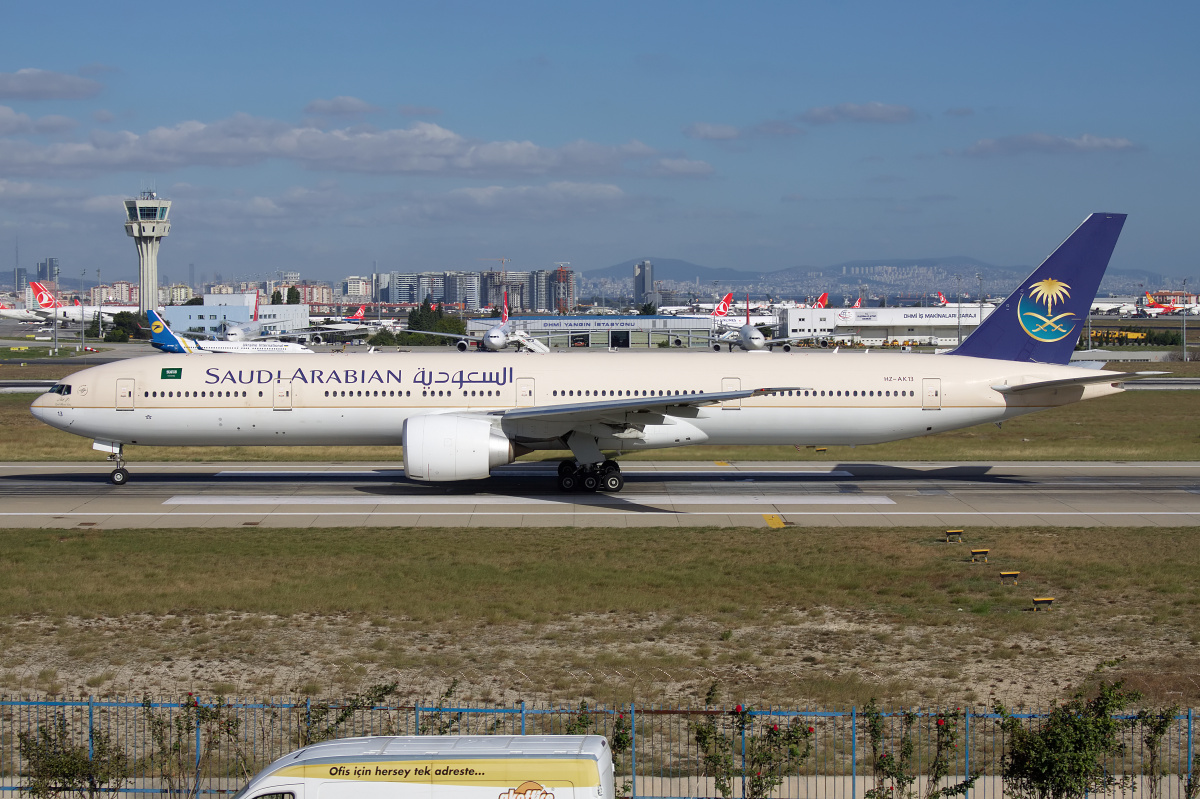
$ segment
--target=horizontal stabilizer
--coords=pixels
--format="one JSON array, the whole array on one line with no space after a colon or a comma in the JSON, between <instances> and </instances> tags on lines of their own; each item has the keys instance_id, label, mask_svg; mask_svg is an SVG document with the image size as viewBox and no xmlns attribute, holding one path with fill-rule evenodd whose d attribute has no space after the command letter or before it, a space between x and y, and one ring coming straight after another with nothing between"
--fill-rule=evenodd
<instances>
[{"instance_id":1,"label":"horizontal stabilizer","mask_svg":"<svg viewBox=\"0 0 1200 799\"><path fill-rule=\"evenodd\" d=\"M1142 371L1144 372L1124 373L1106 372L1099 374L1088 374L1075 377L1018 384L1014 385L992 385L992 389L1002 394L1014 394L1033 391L1099 383L1120 383L1139 378L1168 374L1161 371Z\"/></svg>"}]
</instances>

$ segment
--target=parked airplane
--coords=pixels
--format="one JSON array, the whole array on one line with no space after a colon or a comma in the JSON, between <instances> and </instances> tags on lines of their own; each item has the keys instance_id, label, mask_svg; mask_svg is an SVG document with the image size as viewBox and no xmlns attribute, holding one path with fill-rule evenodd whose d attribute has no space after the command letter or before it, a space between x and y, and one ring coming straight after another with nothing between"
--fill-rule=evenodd
<instances>
[{"instance_id":1,"label":"parked airplane","mask_svg":"<svg viewBox=\"0 0 1200 799\"><path fill-rule=\"evenodd\" d=\"M767 317L767 323L752 320L750 312L749 297L747 294L746 322L735 329L720 335L708 337L713 342L713 350L719 352L722 344L726 345L731 353L735 346L744 351L754 351L769 350L781 345L785 352L790 352L793 341L811 338L812 334L767 339L758 327L763 324L774 324L778 321L775 316Z\"/></svg>"},{"instance_id":2,"label":"parked airplane","mask_svg":"<svg viewBox=\"0 0 1200 799\"><path fill-rule=\"evenodd\" d=\"M485 479L493 468L530 451L570 448L573 458L559 464L558 488L620 490L624 482L618 464L605 453L694 445L840 445L879 443L968 427L1120 392L1131 374L1071 367L1067 364L1125 220L1124 214L1097 213L1088 217L961 345L947 354L822 352L788 355L715 356L697 352L560 354L535 359L501 352L479 366L438 353L317 354L303 359L266 356L251 359L230 355L157 355L100 365L68 376L34 401L31 413L47 424L90 439L116 463L112 483L126 483L123 446L314 445L402 445L406 477L424 482Z\"/></svg>"},{"instance_id":3,"label":"parked airplane","mask_svg":"<svg viewBox=\"0 0 1200 799\"><path fill-rule=\"evenodd\" d=\"M1147 313L1152 315L1167 314L1169 315L1178 313L1189 314L1194 313L1199 306L1191 304L1173 305L1167 305L1157 302L1148 292L1145 292L1146 300L1142 310Z\"/></svg>"},{"instance_id":4,"label":"parked airplane","mask_svg":"<svg viewBox=\"0 0 1200 799\"><path fill-rule=\"evenodd\" d=\"M32 281L28 284L33 289L35 298L41 309L49 316L62 321L78 323L95 319L98 312L105 323L113 323L113 314L102 306L83 306L77 302L74 306L67 306L57 299L51 291L38 281Z\"/></svg>"},{"instance_id":5,"label":"parked airplane","mask_svg":"<svg viewBox=\"0 0 1200 799\"><path fill-rule=\"evenodd\" d=\"M275 341L202 341L179 336L173 332L162 318L153 310L148 310L147 314L152 336L151 343L153 347L167 353L231 353L258 354L313 353L314 351L300 344Z\"/></svg>"},{"instance_id":6,"label":"parked airplane","mask_svg":"<svg viewBox=\"0 0 1200 799\"><path fill-rule=\"evenodd\" d=\"M457 339L456 348L461 352L468 351L471 342L476 343L480 351L499 351L505 349L512 343L518 350L523 349L537 353L547 353L551 350L546 344L525 331L514 329L510 323L507 294L505 291L500 324L490 328L481 336L443 332L412 330L411 332Z\"/></svg>"},{"instance_id":7,"label":"parked airplane","mask_svg":"<svg viewBox=\"0 0 1200 799\"><path fill-rule=\"evenodd\" d=\"M7 304L0 303L0 318L10 319L23 322L41 322L45 318L28 310L22 309L10 308Z\"/></svg>"}]
</instances>

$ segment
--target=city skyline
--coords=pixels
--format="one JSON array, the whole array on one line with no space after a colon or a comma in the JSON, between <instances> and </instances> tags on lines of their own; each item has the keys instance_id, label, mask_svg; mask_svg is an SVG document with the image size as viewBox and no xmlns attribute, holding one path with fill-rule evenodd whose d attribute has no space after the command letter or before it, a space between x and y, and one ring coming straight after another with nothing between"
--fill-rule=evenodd
<instances>
[{"instance_id":1,"label":"city skyline","mask_svg":"<svg viewBox=\"0 0 1200 799\"><path fill-rule=\"evenodd\" d=\"M981 7L944 3L838 5L678 3L565 7L539 3L401 7L362 2L337 10L269 4L162 7L132 47L125 19L84 3L68 2L54 19L26 5L10 9L5 54L0 59L0 240L27 270L49 256L61 259L64 279L100 269L112 279L136 276L138 254L123 232L123 201L150 187L173 202L173 231L160 252L160 271L179 281L189 273L268 277L284 269L331 282L356 273L485 270L484 259L510 258L513 271L546 270L565 260L579 273L654 255L749 273L846 262L962 255L1003 266L1034 265L1091 211L1131 214L1111 266L1181 277L1195 273L1187 190L1197 173L1193 144L1197 55L1187 37L1198 12L1183 3L1142 8L1074 3Z\"/></svg>"}]
</instances>

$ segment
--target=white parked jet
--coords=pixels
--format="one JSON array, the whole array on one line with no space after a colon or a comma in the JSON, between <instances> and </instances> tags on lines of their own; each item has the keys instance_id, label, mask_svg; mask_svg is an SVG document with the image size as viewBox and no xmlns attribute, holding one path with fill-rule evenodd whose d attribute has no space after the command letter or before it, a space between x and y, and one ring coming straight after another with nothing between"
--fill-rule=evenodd
<instances>
[{"instance_id":1,"label":"white parked jet","mask_svg":"<svg viewBox=\"0 0 1200 799\"><path fill-rule=\"evenodd\" d=\"M506 349L510 344L517 348L537 353L547 353L551 350L544 342L522 330L515 329L510 322L507 295L505 291L500 324L491 327L481 336L477 336L433 331L413 330L408 332L458 339L456 347L460 352L468 351L470 342L475 342L481 351L495 352Z\"/></svg>"},{"instance_id":2,"label":"white parked jet","mask_svg":"<svg viewBox=\"0 0 1200 799\"><path fill-rule=\"evenodd\" d=\"M1124 214L1092 214L959 347L947 354L823 352L733 357L702 352L552 354L537 359L503 352L477 362L440 353L315 354L310 356L160 355L123 360L90 368L67 377L33 402L32 414L51 426L89 438L116 463L111 482L126 483L123 446L302 445L402 445L406 477L425 482L487 479L492 468L533 450L570 449L574 457L559 466L559 488L621 490L624 480L612 453L694 445L837 445L878 443L969 427L1120 392L1130 374L1070 367L1069 359L1124 222Z\"/></svg>"},{"instance_id":3,"label":"white parked jet","mask_svg":"<svg viewBox=\"0 0 1200 799\"><path fill-rule=\"evenodd\" d=\"M313 353L314 351L300 344L268 340L248 341L202 341L180 336L174 333L160 316L153 310L148 310L147 314L152 334L151 343L153 347L167 353L232 353L255 354L290 354Z\"/></svg>"}]
</instances>

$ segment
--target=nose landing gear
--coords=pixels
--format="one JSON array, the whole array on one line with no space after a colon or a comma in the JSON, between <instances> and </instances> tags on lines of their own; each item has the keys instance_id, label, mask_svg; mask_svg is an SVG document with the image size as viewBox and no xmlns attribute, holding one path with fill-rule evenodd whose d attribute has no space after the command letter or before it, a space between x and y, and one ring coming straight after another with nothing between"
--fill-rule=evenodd
<instances>
[{"instance_id":1,"label":"nose landing gear","mask_svg":"<svg viewBox=\"0 0 1200 799\"><path fill-rule=\"evenodd\" d=\"M114 486L122 486L126 484L129 479L129 472L125 467L125 463L123 457L123 445L118 444L115 451L108 455L107 460L115 464L116 468L110 473L109 480Z\"/></svg>"}]
</instances>

